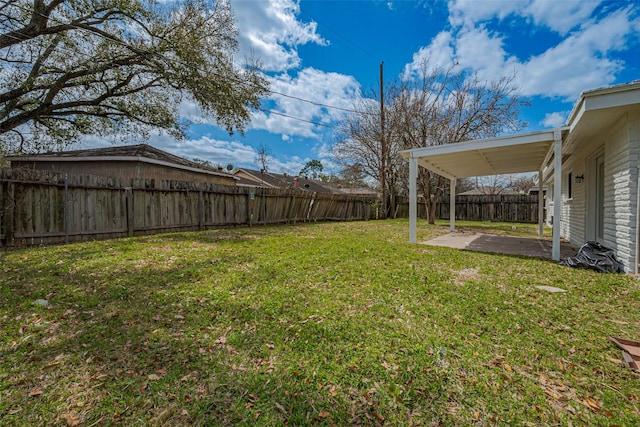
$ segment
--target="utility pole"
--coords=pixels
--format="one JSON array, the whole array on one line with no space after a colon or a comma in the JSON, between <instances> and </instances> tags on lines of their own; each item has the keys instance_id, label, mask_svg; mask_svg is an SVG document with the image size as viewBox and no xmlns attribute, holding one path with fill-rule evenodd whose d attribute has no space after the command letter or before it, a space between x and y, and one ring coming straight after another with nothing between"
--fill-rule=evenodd
<instances>
[{"instance_id":1,"label":"utility pole","mask_svg":"<svg viewBox=\"0 0 640 427\"><path fill-rule=\"evenodd\" d=\"M380 114L381 136L381 149L380 172L380 182L382 193L382 204L383 218L387 219L387 202L386 179L386 164L387 150L385 138L385 126L384 103L384 70L383 72L384 61L382 61L380 65Z\"/></svg>"}]
</instances>

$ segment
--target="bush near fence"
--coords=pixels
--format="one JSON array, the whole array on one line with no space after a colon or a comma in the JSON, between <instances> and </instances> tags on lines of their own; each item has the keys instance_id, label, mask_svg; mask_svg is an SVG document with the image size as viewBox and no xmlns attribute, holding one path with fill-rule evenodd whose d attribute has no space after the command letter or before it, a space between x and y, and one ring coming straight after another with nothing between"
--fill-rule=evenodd
<instances>
[{"instance_id":1,"label":"bush near fence","mask_svg":"<svg viewBox=\"0 0 640 427\"><path fill-rule=\"evenodd\" d=\"M349 195L314 193L298 190L267 189L172 181L157 182L147 179L123 180L125 179L82 175L68 175L32 170L0 169L0 246L24 246L150 234L174 231L191 231L222 227L335 220L340 221L373 219L376 198Z\"/></svg>"}]
</instances>

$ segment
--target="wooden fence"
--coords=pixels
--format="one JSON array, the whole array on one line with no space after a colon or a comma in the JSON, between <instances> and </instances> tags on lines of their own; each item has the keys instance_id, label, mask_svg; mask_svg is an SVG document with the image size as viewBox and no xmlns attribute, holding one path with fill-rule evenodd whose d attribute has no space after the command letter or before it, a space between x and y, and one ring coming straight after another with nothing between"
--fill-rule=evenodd
<instances>
[{"instance_id":1,"label":"wooden fence","mask_svg":"<svg viewBox=\"0 0 640 427\"><path fill-rule=\"evenodd\" d=\"M455 208L455 220L506 222L538 223L538 195L465 195L456 197ZM448 196L440 199L436 208L436 219L449 219L450 209ZM398 197L398 217L408 217L409 205L408 197ZM426 207L424 199L418 201L418 217L426 218Z\"/></svg>"},{"instance_id":2,"label":"wooden fence","mask_svg":"<svg viewBox=\"0 0 640 427\"><path fill-rule=\"evenodd\" d=\"M335 220L365 220L373 218L376 199L350 195L312 193L299 190L265 189L170 181L157 183L152 180L136 179L126 182L122 179L92 176L65 175L39 171L0 169L0 247L37 245L178 231L191 231L230 226Z\"/></svg>"}]
</instances>

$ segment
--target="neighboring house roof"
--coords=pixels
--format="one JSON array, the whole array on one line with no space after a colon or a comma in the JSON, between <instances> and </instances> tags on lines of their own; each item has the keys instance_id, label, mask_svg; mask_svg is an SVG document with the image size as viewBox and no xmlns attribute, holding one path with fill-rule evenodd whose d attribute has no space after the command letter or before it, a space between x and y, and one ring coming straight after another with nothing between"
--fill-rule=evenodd
<instances>
[{"instance_id":1,"label":"neighboring house roof","mask_svg":"<svg viewBox=\"0 0 640 427\"><path fill-rule=\"evenodd\" d=\"M30 155L8 156L6 160L18 162L64 162L68 161L72 162L83 161L134 161L155 164L219 176L229 177L233 178L230 174L213 170L204 167L200 164L174 155L154 147L147 144L140 144L136 145L129 145L70 151L52 152Z\"/></svg>"},{"instance_id":2,"label":"neighboring house roof","mask_svg":"<svg viewBox=\"0 0 640 427\"><path fill-rule=\"evenodd\" d=\"M533 193L537 194L539 191L539 187L535 186L533 187L532 187L528 190L527 194L531 194ZM547 186L544 186L542 189L543 193L546 193L547 191Z\"/></svg>"},{"instance_id":3,"label":"neighboring house roof","mask_svg":"<svg viewBox=\"0 0 640 427\"><path fill-rule=\"evenodd\" d=\"M259 170L240 168L233 174L239 179L236 185L243 186L251 186L286 189L299 189L305 191L339 194L345 193L338 189L332 188L316 180L309 179L305 177L294 176L286 174L276 174L268 171L263 173Z\"/></svg>"},{"instance_id":4,"label":"neighboring house roof","mask_svg":"<svg viewBox=\"0 0 640 427\"><path fill-rule=\"evenodd\" d=\"M364 187L350 188L346 187L342 187L338 189L344 193L355 195L367 196L371 196L375 197L379 195L379 193L375 190L373 190L369 188Z\"/></svg>"}]
</instances>

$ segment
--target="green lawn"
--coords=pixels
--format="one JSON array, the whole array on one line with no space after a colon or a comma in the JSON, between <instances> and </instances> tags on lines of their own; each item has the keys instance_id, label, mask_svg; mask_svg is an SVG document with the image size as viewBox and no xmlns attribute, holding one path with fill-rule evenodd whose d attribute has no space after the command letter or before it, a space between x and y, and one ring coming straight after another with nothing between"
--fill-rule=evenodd
<instances>
[{"instance_id":1,"label":"green lawn","mask_svg":"<svg viewBox=\"0 0 640 427\"><path fill-rule=\"evenodd\" d=\"M79 425L85 426L212 425L475 425L640 425L640 376L624 366L620 351L607 340L608 335L640 340L640 287L637 278L570 269L545 260L484 254L409 244L407 220L392 220L216 230L26 249L0 253L0 425L22 426ZM535 236L536 225L482 224L484 230ZM432 227L420 220L418 239L422 241L449 230L445 221ZM552 294L535 288L542 284L568 289L568 293ZM48 306L37 305L36 300L47 300ZM465 229L473 223L457 223Z\"/></svg>"}]
</instances>

